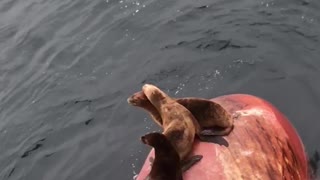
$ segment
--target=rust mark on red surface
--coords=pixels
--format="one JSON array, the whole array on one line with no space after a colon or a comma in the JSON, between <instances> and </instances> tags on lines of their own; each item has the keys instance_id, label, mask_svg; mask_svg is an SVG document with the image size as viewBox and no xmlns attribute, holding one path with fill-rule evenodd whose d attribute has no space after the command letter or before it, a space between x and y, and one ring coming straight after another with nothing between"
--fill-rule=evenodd
<instances>
[{"instance_id":1,"label":"rust mark on red surface","mask_svg":"<svg viewBox=\"0 0 320 180\"><path fill-rule=\"evenodd\" d=\"M211 100L219 104L229 113L235 117L234 126L234 130L227 136L213 138L217 140L222 138L227 142L228 146L224 146L214 143L207 143L195 141L194 149L193 153L204 155L203 159L196 165L184 174L184 180L200 179L204 180L215 179L220 179L224 180L229 179L283 179L304 180L309 179L307 160L302 142L294 128L283 114L276 109L273 105L262 99L248 95L238 94L234 95L220 96ZM142 178L149 167L145 164L140 174Z\"/></svg>"},{"instance_id":2,"label":"rust mark on red surface","mask_svg":"<svg viewBox=\"0 0 320 180\"><path fill-rule=\"evenodd\" d=\"M229 151L223 152L222 150L223 156L230 156L235 154L239 155L238 163L237 161L235 161L238 165L242 164L241 173L234 176L232 175L225 175L231 179L239 177L249 177L255 174L258 174L253 178L272 179L278 178L285 179L307 179L307 168L306 159L302 142L292 126L284 116L275 108L269 103L259 98L248 95L232 95L228 96L221 96L212 100L222 105L230 114L239 113L240 115L235 122L235 127L233 131L226 139L230 143ZM254 152L254 156L250 158L241 159L240 152ZM221 164L227 164L227 167L232 169L234 161L225 161ZM240 142L235 145L231 142Z\"/></svg>"}]
</instances>

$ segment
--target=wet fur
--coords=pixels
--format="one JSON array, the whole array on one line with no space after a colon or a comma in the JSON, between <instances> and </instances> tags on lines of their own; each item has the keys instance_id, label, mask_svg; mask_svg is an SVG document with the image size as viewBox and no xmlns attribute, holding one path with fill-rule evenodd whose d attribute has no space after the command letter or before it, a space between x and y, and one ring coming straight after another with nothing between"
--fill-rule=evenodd
<instances>
[{"instance_id":1,"label":"wet fur","mask_svg":"<svg viewBox=\"0 0 320 180\"><path fill-rule=\"evenodd\" d=\"M200 127L201 132L197 132L197 136L204 135L228 135L232 131L233 127L233 119L229 113L226 112L222 106L209 100L198 98L182 98L178 99L170 98L173 100L182 105L190 111L193 115L197 121ZM159 112L156 108L149 100L142 90L139 92L135 93L127 99L128 103L134 106L140 107L146 110L150 115L155 122L161 127L163 123L161 116ZM217 127L219 129L213 129Z\"/></svg>"},{"instance_id":2,"label":"wet fur","mask_svg":"<svg viewBox=\"0 0 320 180\"><path fill-rule=\"evenodd\" d=\"M166 136L160 133L151 133L145 135L141 137L141 141L145 144L149 145L153 147L155 151L155 156L150 173L149 174L146 179L147 180L182 180L182 170L181 163L179 155L173 146L167 138Z\"/></svg>"},{"instance_id":3,"label":"wet fur","mask_svg":"<svg viewBox=\"0 0 320 180\"><path fill-rule=\"evenodd\" d=\"M160 126L162 127L162 119L158 111L151 103L148 99L143 92L144 91L140 91L136 93L135 93L127 99L128 104L135 106L140 107L146 110L155 122L156 123Z\"/></svg>"},{"instance_id":4,"label":"wet fur","mask_svg":"<svg viewBox=\"0 0 320 180\"><path fill-rule=\"evenodd\" d=\"M147 84L142 87L142 89L145 95L156 109L159 113L162 120L162 126L164 130L163 133L168 139L172 144L177 151L181 160L186 159L192 150L195 134L200 132L200 127L197 121L194 117L190 111L170 97L154 85Z\"/></svg>"}]
</instances>

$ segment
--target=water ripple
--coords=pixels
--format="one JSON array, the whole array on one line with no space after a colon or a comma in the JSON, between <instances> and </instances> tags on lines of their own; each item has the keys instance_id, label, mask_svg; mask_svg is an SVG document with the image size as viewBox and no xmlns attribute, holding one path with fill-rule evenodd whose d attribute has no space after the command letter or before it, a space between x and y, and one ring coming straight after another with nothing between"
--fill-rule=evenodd
<instances>
[{"instance_id":1,"label":"water ripple","mask_svg":"<svg viewBox=\"0 0 320 180\"><path fill-rule=\"evenodd\" d=\"M261 96L276 104L288 116L299 132L309 153L320 149L318 141L320 135L314 120L317 116L319 101L317 78L320 74L319 55L319 2L314 0L271 0L253 1L249 0L209 1L180 0L176 1L134 0L59 0L55 1L35 0L2 0L0 4L0 138L2 144L0 148L0 179L22 179L26 180L49 179L131 179L139 170L149 150L138 139L144 133L159 129L145 113L127 105L126 98L132 93L141 89L142 83L154 83L173 96L195 96L209 98L222 94L243 92Z\"/></svg>"}]
</instances>

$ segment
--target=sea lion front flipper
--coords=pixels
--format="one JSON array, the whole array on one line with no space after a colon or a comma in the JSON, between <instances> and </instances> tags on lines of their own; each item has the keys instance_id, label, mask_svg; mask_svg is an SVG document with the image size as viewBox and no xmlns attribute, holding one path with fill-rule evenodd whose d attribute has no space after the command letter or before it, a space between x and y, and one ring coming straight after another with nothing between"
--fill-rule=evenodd
<instances>
[{"instance_id":1,"label":"sea lion front flipper","mask_svg":"<svg viewBox=\"0 0 320 180\"><path fill-rule=\"evenodd\" d=\"M175 99L178 103L182 105L188 109L198 121L203 131L204 130L209 129L217 127L223 129L227 129L225 130L218 130L222 132L219 133L215 133L213 134L219 135L226 135L226 134L230 132L230 127L234 126L233 125L233 119L229 113L219 104L212 101L206 99L189 97L190 98L183 98ZM213 133L204 133L204 135L208 134L212 134Z\"/></svg>"},{"instance_id":2,"label":"sea lion front flipper","mask_svg":"<svg viewBox=\"0 0 320 180\"><path fill-rule=\"evenodd\" d=\"M186 159L181 162L182 166L182 172L184 172L191 168L194 165L200 161L203 157L202 155L194 155L192 156L187 159Z\"/></svg>"},{"instance_id":3,"label":"sea lion front flipper","mask_svg":"<svg viewBox=\"0 0 320 180\"><path fill-rule=\"evenodd\" d=\"M210 128L201 130L199 137L201 140L201 136L218 136L229 135L229 133L233 130L234 126L232 125L231 127L223 128Z\"/></svg>"}]
</instances>

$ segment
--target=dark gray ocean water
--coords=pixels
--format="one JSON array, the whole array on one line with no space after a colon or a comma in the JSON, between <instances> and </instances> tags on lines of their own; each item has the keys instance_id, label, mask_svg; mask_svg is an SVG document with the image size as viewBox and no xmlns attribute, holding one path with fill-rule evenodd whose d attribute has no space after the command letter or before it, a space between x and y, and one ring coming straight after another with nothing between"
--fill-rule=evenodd
<instances>
[{"instance_id":1,"label":"dark gray ocean water","mask_svg":"<svg viewBox=\"0 0 320 180\"><path fill-rule=\"evenodd\" d=\"M176 97L193 96L207 98L233 93L247 93L264 98L278 107L290 120L300 135L310 156L320 149L320 49L320 1L315 0L141 0L1 0L0 4L0 180L130 180L140 169L150 149L139 141L139 137L147 132L159 129L145 112L140 109L129 106L126 101L127 97L140 89L144 83L152 83L163 89L170 95Z\"/></svg>"}]
</instances>

